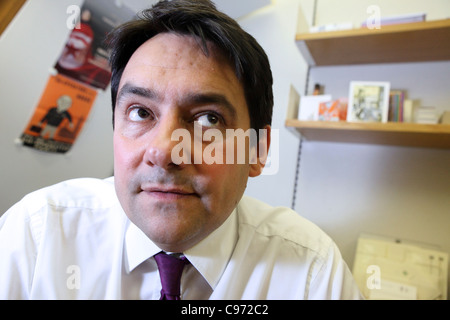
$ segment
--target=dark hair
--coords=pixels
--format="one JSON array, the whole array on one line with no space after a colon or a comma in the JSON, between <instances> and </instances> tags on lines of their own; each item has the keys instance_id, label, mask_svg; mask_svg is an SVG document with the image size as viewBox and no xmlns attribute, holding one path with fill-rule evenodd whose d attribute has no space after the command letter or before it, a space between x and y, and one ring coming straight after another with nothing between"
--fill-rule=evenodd
<instances>
[{"instance_id":1,"label":"dark hair","mask_svg":"<svg viewBox=\"0 0 450 320\"><path fill-rule=\"evenodd\" d=\"M179 34L192 36L198 39L203 52L208 56L207 42L211 42L225 54L234 68L237 77L243 85L251 123L253 129L261 129L272 122L273 96L272 86L273 80L268 58L264 51L254 38L242 29L237 22L225 14L217 10L214 4L208 0L162 0L149 9L142 11L135 20L126 23L118 27L107 36L107 43L112 50L110 60L112 72L111 86L113 117L119 85L123 72L129 60L135 51L145 42L159 33L172 32Z\"/></svg>"}]
</instances>

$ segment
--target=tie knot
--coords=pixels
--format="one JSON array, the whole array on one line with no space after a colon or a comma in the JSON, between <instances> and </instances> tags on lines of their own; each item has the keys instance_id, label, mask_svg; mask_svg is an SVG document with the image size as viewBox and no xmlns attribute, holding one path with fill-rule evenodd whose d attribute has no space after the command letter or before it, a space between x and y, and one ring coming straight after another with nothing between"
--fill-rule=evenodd
<instances>
[{"instance_id":1,"label":"tie knot","mask_svg":"<svg viewBox=\"0 0 450 320\"><path fill-rule=\"evenodd\" d=\"M185 257L179 258L169 255L163 252L161 252L154 256L154 257L158 266L162 287L161 294L161 300L180 300L180 288L181 276L185 265L189 262Z\"/></svg>"}]
</instances>

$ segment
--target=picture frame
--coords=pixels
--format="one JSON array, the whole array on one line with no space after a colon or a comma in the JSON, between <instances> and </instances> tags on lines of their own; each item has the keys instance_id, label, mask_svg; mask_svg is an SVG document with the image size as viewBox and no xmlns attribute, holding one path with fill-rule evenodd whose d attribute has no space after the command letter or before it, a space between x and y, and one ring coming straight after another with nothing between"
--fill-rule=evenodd
<instances>
[{"instance_id":1,"label":"picture frame","mask_svg":"<svg viewBox=\"0 0 450 320\"><path fill-rule=\"evenodd\" d=\"M349 98L347 120L349 122L379 122L384 123L388 122L389 106L390 82L372 81L350 81Z\"/></svg>"}]
</instances>

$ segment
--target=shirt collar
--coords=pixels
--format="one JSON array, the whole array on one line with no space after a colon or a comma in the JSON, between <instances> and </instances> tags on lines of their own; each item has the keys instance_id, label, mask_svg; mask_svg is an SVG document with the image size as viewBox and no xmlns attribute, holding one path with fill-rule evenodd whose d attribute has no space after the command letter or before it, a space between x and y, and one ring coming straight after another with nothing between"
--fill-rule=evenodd
<instances>
[{"instance_id":1,"label":"shirt collar","mask_svg":"<svg viewBox=\"0 0 450 320\"><path fill-rule=\"evenodd\" d=\"M230 259L236 244L238 237L238 222L236 208L223 224L208 236L193 247L184 252L185 255L191 263L202 275L212 288L214 290L224 271Z\"/></svg>"},{"instance_id":2,"label":"shirt collar","mask_svg":"<svg viewBox=\"0 0 450 320\"><path fill-rule=\"evenodd\" d=\"M214 290L227 265L236 244L238 236L238 223L236 211L235 209L223 224L204 239L193 247L184 252L184 254L195 268L205 279ZM130 222L127 229L125 237L126 259L126 272L129 273L143 262L162 250L148 238L143 231L139 229L136 225Z\"/></svg>"},{"instance_id":3,"label":"shirt collar","mask_svg":"<svg viewBox=\"0 0 450 320\"><path fill-rule=\"evenodd\" d=\"M149 258L161 251L161 249L157 246L147 237L143 231L130 221L126 233L125 238L126 258L126 272L129 273L135 269L136 267Z\"/></svg>"}]
</instances>

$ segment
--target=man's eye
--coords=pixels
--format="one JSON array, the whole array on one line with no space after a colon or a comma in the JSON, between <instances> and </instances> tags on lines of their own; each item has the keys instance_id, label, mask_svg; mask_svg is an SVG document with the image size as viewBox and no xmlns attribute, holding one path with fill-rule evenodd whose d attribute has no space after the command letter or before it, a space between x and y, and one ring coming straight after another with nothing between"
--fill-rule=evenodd
<instances>
[{"instance_id":1,"label":"man's eye","mask_svg":"<svg viewBox=\"0 0 450 320\"><path fill-rule=\"evenodd\" d=\"M131 121L137 121L135 122L143 121L147 119L151 116L150 112L143 108L142 108L137 107L130 110L128 116Z\"/></svg>"},{"instance_id":2,"label":"man's eye","mask_svg":"<svg viewBox=\"0 0 450 320\"><path fill-rule=\"evenodd\" d=\"M215 114L211 113L209 114L205 114L198 117L196 117L198 118L194 121L204 127L214 127L219 125L221 120L220 118L221 117Z\"/></svg>"}]
</instances>

